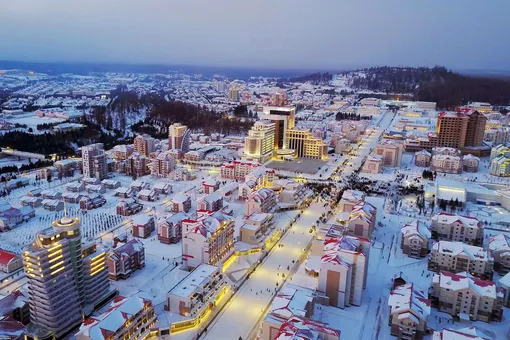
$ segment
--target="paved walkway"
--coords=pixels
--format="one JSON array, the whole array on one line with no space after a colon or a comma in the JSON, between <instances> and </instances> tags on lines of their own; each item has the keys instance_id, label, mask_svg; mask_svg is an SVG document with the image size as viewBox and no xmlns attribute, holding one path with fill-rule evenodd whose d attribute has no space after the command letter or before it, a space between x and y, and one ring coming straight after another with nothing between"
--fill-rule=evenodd
<instances>
[{"instance_id":1,"label":"paved walkway","mask_svg":"<svg viewBox=\"0 0 510 340\"><path fill-rule=\"evenodd\" d=\"M270 303L276 287L276 282L280 286L287 278L287 266L292 267L292 260L298 259L313 236L309 231L311 227L326 209L322 203L314 203L305 211L303 215L281 240L282 247L275 246L274 250L269 254L265 260L255 271L240 289L237 294L209 328L207 334L201 339L214 340L222 339L229 340L237 340L241 336L244 340L248 337L260 319L264 310ZM281 278L282 272L286 275L285 279Z\"/></svg>"}]
</instances>

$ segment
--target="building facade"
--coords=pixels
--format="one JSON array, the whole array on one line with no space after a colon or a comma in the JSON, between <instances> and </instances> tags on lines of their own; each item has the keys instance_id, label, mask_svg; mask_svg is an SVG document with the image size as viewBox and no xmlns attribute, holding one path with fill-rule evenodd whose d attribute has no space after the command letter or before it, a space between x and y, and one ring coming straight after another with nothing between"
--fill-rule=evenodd
<instances>
[{"instance_id":1,"label":"building facade","mask_svg":"<svg viewBox=\"0 0 510 340\"><path fill-rule=\"evenodd\" d=\"M96 178L100 180L107 178L107 171L106 156L104 152L104 147L102 143L98 143L82 147L82 158L83 174L85 178Z\"/></svg>"},{"instance_id":2,"label":"building facade","mask_svg":"<svg viewBox=\"0 0 510 340\"><path fill-rule=\"evenodd\" d=\"M145 265L145 253L143 243L135 239L132 239L126 243L110 251L107 256L106 261L110 279L115 280L128 278L135 270L142 269Z\"/></svg>"},{"instance_id":3,"label":"building facade","mask_svg":"<svg viewBox=\"0 0 510 340\"><path fill-rule=\"evenodd\" d=\"M427 298L427 294L414 286L413 283L406 283L406 284L398 286L391 292L388 300L388 304L390 309L389 324L391 328L390 334L395 336L400 340L422 340L427 331L427 318L430 314L431 308L431 302Z\"/></svg>"},{"instance_id":4,"label":"building facade","mask_svg":"<svg viewBox=\"0 0 510 340\"><path fill-rule=\"evenodd\" d=\"M473 217L456 215L443 212L432 217L432 225L431 230L433 239L438 240L454 241L463 242L472 245L481 246L483 241L483 227L479 220Z\"/></svg>"},{"instance_id":5,"label":"building facade","mask_svg":"<svg viewBox=\"0 0 510 340\"><path fill-rule=\"evenodd\" d=\"M169 150L175 149L180 150L184 153L188 152L191 140L191 132L186 126L179 123L175 123L169 126L169 141L168 146Z\"/></svg>"}]
</instances>

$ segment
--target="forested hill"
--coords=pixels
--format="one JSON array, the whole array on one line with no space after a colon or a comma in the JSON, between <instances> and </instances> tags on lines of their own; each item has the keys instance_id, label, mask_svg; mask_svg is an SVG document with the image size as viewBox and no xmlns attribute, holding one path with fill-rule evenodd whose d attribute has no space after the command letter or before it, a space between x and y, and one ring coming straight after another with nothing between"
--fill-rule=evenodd
<instances>
[{"instance_id":1,"label":"forested hill","mask_svg":"<svg viewBox=\"0 0 510 340\"><path fill-rule=\"evenodd\" d=\"M436 101L439 108L451 109L457 106L473 101L489 102L495 105L510 105L510 80L491 77L480 77L463 75L449 70L443 67L428 68L424 67L417 68L397 67L374 67L356 72L349 82L352 88L359 90L365 89L373 91L398 94L403 93L413 94L415 100L424 101Z\"/></svg>"},{"instance_id":2,"label":"forested hill","mask_svg":"<svg viewBox=\"0 0 510 340\"><path fill-rule=\"evenodd\" d=\"M304 76L288 78L281 78L280 77L279 82L298 82L302 83L306 82L310 82L317 85L321 84L325 84L330 83L328 82L332 80L332 74L325 72L327 73L317 73L309 74Z\"/></svg>"}]
</instances>

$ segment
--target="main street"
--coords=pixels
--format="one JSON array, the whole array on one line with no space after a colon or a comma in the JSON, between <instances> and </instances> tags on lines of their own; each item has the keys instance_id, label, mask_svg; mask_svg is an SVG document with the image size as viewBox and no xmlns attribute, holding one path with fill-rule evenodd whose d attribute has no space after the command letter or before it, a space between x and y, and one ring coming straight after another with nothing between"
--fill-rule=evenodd
<instances>
[{"instance_id":1,"label":"main street","mask_svg":"<svg viewBox=\"0 0 510 340\"><path fill-rule=\"evenodd\" d=\"M292 268L293 264L303 253L304 249L314 236L308 231L320 216L327 211L323 203L313 203L304 212L302 216L278 243L284 247L276 246L268 255L264 261L253 273L209 328L203 339L212 340L222 339L231 340L237 340L241 335L242 339L247 339L262 317L274 294L277 287L283 284L289 272L286 267ZM285 279L281 276L285 272ZM228 333L228 339L224 336Z\"/></svg>"}]
</instances>

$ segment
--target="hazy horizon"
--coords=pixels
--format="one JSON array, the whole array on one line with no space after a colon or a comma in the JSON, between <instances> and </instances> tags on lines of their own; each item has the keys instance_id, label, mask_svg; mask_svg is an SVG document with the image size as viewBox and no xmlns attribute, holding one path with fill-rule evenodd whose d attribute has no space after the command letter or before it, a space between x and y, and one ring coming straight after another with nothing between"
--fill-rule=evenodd
<instances>
[{"instance_id":1,"label":"hazy horizon","mask_svg":"<svg viewBox=\"0 0 510 340\"><path fill-rule=\"evenodd\" d=\"M259 1L246 3L232 0L194 0L185 2L156 0L112 0L108 1L92 0L78 4L62 0L34 0L16 1L0 0L0 38L8 48L0 49L0 60L51 63L92 63L142 65L178 65L200 67L211 67L332 71L382 65L401 66L428 66L441 65L456 70L509 70L510 34L506 22L506 14L510 12L510 1L495 0L488 4L473 0L410 2L402 0L371 0L344 2L329 0L311 3L304 0Z\"/></svg>"}]
</instances>

